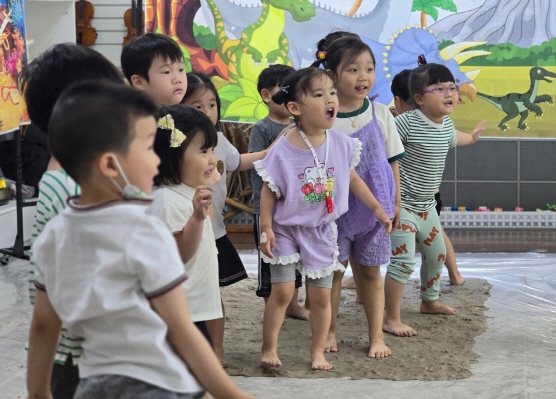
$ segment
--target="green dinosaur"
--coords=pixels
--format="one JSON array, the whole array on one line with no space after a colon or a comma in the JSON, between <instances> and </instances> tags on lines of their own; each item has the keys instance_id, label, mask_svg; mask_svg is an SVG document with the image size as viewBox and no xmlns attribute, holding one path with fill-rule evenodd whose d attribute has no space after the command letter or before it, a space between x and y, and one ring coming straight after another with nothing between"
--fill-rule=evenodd
<instances>
[{"instance_id":1,"label":"green dinosaur","mask_svg":"<svg viewBox=\"0 0 556 399\"><path fill-rule=\"evenodd\" d=\"M545 102L549 104L553 104L553 98L549 95L537 95L538 86L540 79L550 83L553 81L547 78L555 78L556 74L540 67L534 67L529 71L531 82L529 90L524 93L512 93L499 97L490 96L483 93L477 92L477 96L485 100L507 114L501 121L498 127L503 130L509 129L505 123L519 115L521 116L517 127L522 130L528 130L528 126L524 121L528 116L529 112L533 112L537 118L542 117L543 113L542 109L538 104Z\"/></svg>"},{"instance_id":2,"label":"green dinosaur","mask_svg":"<svg viewBox=\"0 0 556 399\"><path fill-rule=\"evenodd\" d=\"M223 20L218 8L213 0L206 0L211 9L215 24L215 34L217 42L217 51L224 62L228 64L228 77L230 82L237 82L237 77L244 77L255 81L262 70L271 64L280 64L291 65L291 61L287 57L289 50L288 40L284 33L285 21L285 11L290 12L294 20L298 22L308 21L317 14L315 6L308 0L261 0L263 7L262 13L257 22L249 26L243 31L240 39L229 39L226 33Z\"/></svg>"}]
</instances>

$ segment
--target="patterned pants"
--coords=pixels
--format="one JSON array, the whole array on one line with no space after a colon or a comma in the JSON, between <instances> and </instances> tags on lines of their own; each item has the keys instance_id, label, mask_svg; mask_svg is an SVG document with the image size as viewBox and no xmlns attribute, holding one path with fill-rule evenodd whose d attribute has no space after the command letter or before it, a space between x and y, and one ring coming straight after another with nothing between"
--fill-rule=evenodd
<instances>
[{"instance_id":1,"label":"patterned pants","mask_svg":"<svg viewBox=\"0 0 556 399\"><path fill-rule=\"evenodd\" d=\"M400 216L400 222L401 228L392 233L391 238L392 255L387 270L389 276L394 280L402 284L406 284L415 267L415 252L417 248L422 255L420 299L431 302L438 300L440 288L439 281L443 265L446 259L446 250L443 238L442 229L438 215L434 208L427 212L415 212L408 209L401 209Z\"/></svg>"}]
</instances>

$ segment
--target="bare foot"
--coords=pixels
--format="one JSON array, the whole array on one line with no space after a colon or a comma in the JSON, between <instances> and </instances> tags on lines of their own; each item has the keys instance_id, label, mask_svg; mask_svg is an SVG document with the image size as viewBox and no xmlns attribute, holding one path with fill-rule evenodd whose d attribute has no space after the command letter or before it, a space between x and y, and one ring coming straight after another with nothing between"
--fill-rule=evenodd
<instances>
[{"instance_id":1,"label":"bare foot","mask_svg":"<svg viewBox=\"0 0 556 399\"><path fill-rule=\"evenodd\" d=\"M329 332L325 343L325 352L330 353L330 352L335 353L339 352L338 346L337 343L337 338L335 333L333 333Z\"/></svg>"},{"instance_id":2,"label":"bare foot","mask_svg":"<svg viewBox=\"0 0 556 399\"><path fill-rule=\"evenodd\" d=\"M439 301L431 301L429 302L425 301L421 301L420 312L424 314L438 314L451 315L455 315L459 314L459 311L444 304Z\"/></svg>"},{"instance_id":3,"label":"bare foot","mask_svg":"<svg viewBox=\"0 0 556 399\"><path fill-rule=\"evenodd\" d=\"M265 368L280 367L283 365L277 355L277 352L274 350L264 350L262 351L261 362L261 367Z\"/></svg>"},{"instance_id":4,"label":"bare foot","mask_svg":"<svg viewBox=\"0 0 556 399\"><path fill-rule=\"evenodd\" d=\"M454 285L460 285L464 283L465 281L465 279L458 273L459 274L452 276L453 275L449 275L449 279L451 284Z\"/></svg>"},{"instance_id":5,"label":"bare foot","mask_svg":"<svg viewBox=\"0 0 556 399\"><path fill-rule=\"evenodd\" d=\"M291 305L291 303L286 310L286 316L297 319L307 321L309 320L310 314L309 310L305 307L298 304Z\"/></svg>"},{"instance_id":6,"label":"bare foot","mask_svg":"<svg viewBox=\"0 0 556 399\"><path fill-rule=\"evenodd\" d=\"M311 356L312 360L311 370L317 370L328 371L332 369L334 367L329 363L327 362L325 358L323 353L318 353Z\"/></svg>"},{"instance_id":7,"label":"bare foot","mask_svg":"<svg viewBox=\"0 0 556 399\"><path fill-rule=\"evenodd\" d=\"M360 294L359 293L358 291L356 294L356 297L355 302L359 304L363 304L363 301Z\"/></svg>"},{"instance_id":8,"label":"bare foot","mask_svg":"<svg viewBox=\"0 0 556 399\"><path fill-rule=\"evenodd\" d=\"M355 289L356 288L356 284L354 278L352 277L346 277L348 278L344 278L341 283L341 288L351 289Z\"/></svg>"},{"instance_id":9,"label":"bare foot","mask_svg":"<svg viewBox=\"0 0 556 399\"><path fill-rule=\"evenodd\" d=\"M386 345L382 339L374 338L376 339L370 339L370 349L368 355L368 357L373 358L381 358L385 357L390 356L392 352L391 351Z\"/></svg>"},{"instance_id":10,"label":"bare foot","mask_svg":"<svg viewBox=\"0 0 556 399\"><path fill-rule=\"evenodd\" d=\"M404 337L409 337L418 335L418 333L412 328L404 324L400 321L389 321L385 320L383 324L383 331L397 336Z\"/></svg>"}]
</instances>

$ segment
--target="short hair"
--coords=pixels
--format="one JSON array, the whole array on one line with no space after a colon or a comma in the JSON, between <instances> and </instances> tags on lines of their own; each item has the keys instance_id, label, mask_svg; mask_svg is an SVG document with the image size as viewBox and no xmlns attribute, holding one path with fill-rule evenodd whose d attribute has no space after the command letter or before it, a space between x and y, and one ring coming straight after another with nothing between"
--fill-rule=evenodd
<instances>
[{"instance_id":1,"label":"short hair","mask_svg":"<svg viewBox=\"0 0 556 399\"><path fill-rule=\"evenodd\" d=\"M290 66L278 64L275 64L263 69L259 75L257 85L257 89L260 94L263 89L270 90L277 86L281 85L286 77L290 74L296 70Z\"/></svg>"},{"instance_id":2,"label":"short hair","mask_svg":"<svg viewBox=\"0 0 556 399\"><path fill-rule=\"evenodd\" d=\"M149 81L148 72L154 60L158 58L169 61L173 63L180 62L184 60L183 52L175 40L165 35L157 33L146 33L145 35L139 36L128 43L123 49L121 55L121 67L126 79L131 83L131 76L137 75Z\"/></svg>"},{"instance_id":3,"label":"short hair","mask_svg":"<svg viewBox=\"0 0 556 399\"><path fill-rule=\"evenodd\" d=\"M135 123L141 117L156 116L157 106L151 98L143 92L132 87L99 80L79 82L69 87L60 97L54 107L48 128L49 134L49 146L54 156L60 163L65 171L78 183L89 176L94 162L101 154L112 151L123 153L128 153L129 145L135 136Z\"/></svg>"},{"instance_id":4,"label":"short hair","mask_svg":"<svg viewBox=\"0 0 556 399\"><path fill-rule=\"evenodd\" d=\"M360 37L356 34L351 32L345 31L336 30L329 33L322 39L317 43L317 49L315 55L316 61L310 66L317 67L321 64L319 57L319 53L322 51L328 51L329 46L333 41L343 37L350 37L360 39Z\"/></svg>"},{"instance_id":5,"label":"short hair","mask_svg":"<svg viewBox=\"0 0 556 399\"><path fill-rule=\"evenodd\" d=\"M183 157L186 149L196 135L200 134L204 135L204 143L202 148L205 149L216 147L218 140L218 135L215 127L210 119L203 113L183 104L175 104L177 105L164 106L160 108L159 116L161 118L169 114L173 119L175 128L180 130L187 137L179 147L170 147L171 137L171 131L164 128L158 128L154 144L154 149L160 159L160 163L158 167L159 174L155 177L154 182L156 186L165 185L179 185L182 181L181 173L182 169Z\"/></svg>"},{"instance_id":6,"label":"short hair","mask_svg":"<svg viewBox=\"0 0 556 399\"><path fill-rule=\"evenodd\" d=\"M412 98L421 93L428 86L444 82L455 82L454 76L446 66L434 63L427 63L429 64L422 65L412 70L409 79L409 87Z\"/></svg>"},{"instance_id":7,"label":"short hair","mask_svg":"<svg viewBox=\"0 0 556 399\"><path fill-rule=\"evenodd\" d=\"M220 121L221 101L217 90L214 84L208 75L201 73L196 72L192 72L187 74L187 89L185 94L180 104L186 104L187 100L193 96L196 92L208 90L214 93L216 101L217 107L217 119L216 126Z\"/></svg>"},{"instance_id":8,"label":"short hair","mask_svg":"<svg viewBox=\"0 0 556 399\"><path fill-rule=\"evenodd\" d=\"M42 130L47 133L47 129L53 108L60 94L73 83L89 79L106 79L118 83L124 83L123 76L111 62L98 52L90 48L70 43L64 43L53 46L32 61L23 71L21 76L22 88L30 119Z\"/></svg>"},{"instance_id":9,"label":"short hair","mask_svg":"<svg viewBox=\"0 0 556 399\"><path fill-rule=\"evenodd\" d=\"M409 83L409 78L412 70L406 69L395 75L392 81L391 87L391 91L394 97L398 97L406 103L412 102L412 98L410 94Z\"/></svg>"},{"instance_id":10,"label":"short hair","mask_svg":"<svg viewBox=\"0 0 556 399\"><path fill-rule=\"evenodd\" d=\"M371 48L357 37L357 38L350 36L346 36L341 38L334 40L329 46L324 59L320 59L316 61L317 65L312 66L318 66L318 64L323 63L324 67L331 70L336 74L340 74L339 68L344 67L354 62L356 58L365 52L369 52L376 68L376 60Z\"/></svg>"}]
</instances>

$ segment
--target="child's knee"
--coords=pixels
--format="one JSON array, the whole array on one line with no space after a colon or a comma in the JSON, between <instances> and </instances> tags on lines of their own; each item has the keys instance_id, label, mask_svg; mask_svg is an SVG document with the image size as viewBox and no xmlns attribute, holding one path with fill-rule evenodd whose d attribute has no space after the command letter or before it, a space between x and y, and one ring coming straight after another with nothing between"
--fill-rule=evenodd
<instances>
[{"instance_id":1,"label":"child's knee","mask_svg":"<svg viewBox=\"0 0 556 399\"><path fill-rule=\"evenodd\" d=\"M271 292L270 296L275 303L280 306L286 306L290 303L295 291L295 285L294 280L290 282L280 283L273 283Z\"/></svg>"},{"instance_id":2,"label":"child's knee","mask_svg":"<svg viewBox=\"0 0 556 399\"><path fill-rule=\"evenodd\" d=\"M390 277L397 282L402 284L406 284L409 278L414 270L414 263L409 263L391 260L387 267L387 272Z\"/></svg>"}]
</instances>

